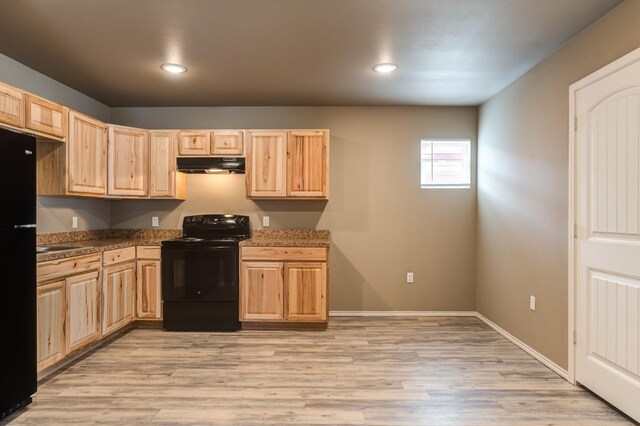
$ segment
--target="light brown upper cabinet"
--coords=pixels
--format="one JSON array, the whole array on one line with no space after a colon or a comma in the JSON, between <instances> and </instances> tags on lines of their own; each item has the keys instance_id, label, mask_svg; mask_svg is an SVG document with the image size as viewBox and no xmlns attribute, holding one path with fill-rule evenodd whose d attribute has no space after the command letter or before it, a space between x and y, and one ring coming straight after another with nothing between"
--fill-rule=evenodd
<instances>
[{"instance_id":1,"label":"light brown upper cabinet","mask_svg":"<svg viewBox=\"0 0 640 426\"><path fill-rule=\"evenodd\" d=\"M329 134L328 130L301 130L279 131L255 130L246 132L247 148L247 161L246 184L247 198L328 199Z\"/></svg>"},{"instance_id":2,"label":"light brown upper cabinet","mask_svg":"<svg viewBox=\"0 0 640 426\"><path fill-rule=\"evenodd\" d=\"M283 131L254 130L246 132L247 140L247 166L246 175L247 197L252 198L281 198L286 197L286 155L287 133Z\"/></svg>"},{"instance_id":3,"label":"light brown upper cabinet","mask_svg":"<svg viewBox=\"0 0 640 426\"><path fill-rule=\"evenodd\" d=\"M30 94L26 94L26 118L25 127L43 135L62 141L66 140L67 132L67 128L68 109L62 106Z\"/></svg>"},{"instance_id":4,"label":"light brown upper cabinet","mask_svg":"<svg viewBox=\"0 0 640 426\"><path fill-rule=\"evenodd\" d=\"M9 85L0 83L0 123L19 128L23 128L25 123L24 110L25 112L25 93Z\"/></svg>"},{"instance_id":5,"label":"light brown upper cabinet","mask_svg":"<svg viewBox=\"0 0 640 426\"><path fill-rule=\"evenodd\" d=\"M240 156L244 155L244 132L240 130L215 130L211 132L211 154L215 156Z\"/></svg>"},{"instance_id":6,"label":"light brown upper cabinet","mask_svg":"<svg viewBox=\"0 0 640 426\"><path fill-rule=\"evenodd\" d=\"M184 173L177 173L176 164L177 140L177 131L149 131L150 145L150 171L149 194L150 198L171 198L184 199L186 195Z\"/></svg>"},{"instance_id":7,"label":"light brown upper cabinet","mask_svg":"<svg viewBox=\"0 0 640 426\"><path fill-rule=\"evenodd\" d=\"M312 130L310 131L288 131L287 146L287 195L291 197L300 197L321 199L328 197L328 131Z\"/></svg>"},{"instance_id":8,"label":"light brown upper cabinet","mask_svg":"<svg viewBox=\"0 0 640 426\"><path fill-rule=\"evenodd\" d=\"M185 130L179 132L178 147L178 156L208 156L210 148L210 131L199 130Z\"/></svg>"},{"instance_id":9,"label":"light brown upper cabinet","mask_svg":"<svg viewBox=\"0 0 640 426\"><path fill-rule=\"evenodd\" d=\"M69 117L70 122L69 129L69 139L67 143L67 192L76 195L104 196L107 192L107 141L106 124L90 117L70 110ZM58 174L64 172L58 170ZM43 174L47 175L45 170Z\"/></svg>"},{"instance_id":10,"label":"light brown upper cabinet","mask_svg":"<svg viewBox=\"0 0 640 426\"><path fill-rule=\"evenodd\" d=\"M148 196L149 159L149 135L147 130L109 125L108 145L108 196Z\"/></svg>"}]
</instances>

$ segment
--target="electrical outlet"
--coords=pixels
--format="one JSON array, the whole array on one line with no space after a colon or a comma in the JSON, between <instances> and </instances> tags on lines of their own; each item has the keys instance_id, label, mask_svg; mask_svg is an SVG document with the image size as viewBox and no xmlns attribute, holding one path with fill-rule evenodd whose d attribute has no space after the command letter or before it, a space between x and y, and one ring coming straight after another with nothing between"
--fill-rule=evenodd
<instances>
[{"instance_id":1,"label":"electrical outlet","mask_svg":"<svg viewBox=\"0 0 640 426\"><path fill-rule=\"evenodd\" d=\"M152 227L158 227L159 225L159 218L157 216L153 216L152 219Z\"/></svg>"},{"instance_id":2,"label":"electrical outlet","mask_svg":"<svg viewBox=\"0 0 640 426\"><path fill-rule=\"evenodd\" d=\"M78 226L78 218L77 216L73 216L72 219L72 229L76 229Z\"/></svg>"},{"instance_id":3,"label":"electrical outlet","mask_svg":"<svg viewBox=\"0 0 640 426\"><path fill-rule=\"evenodd\" d=\"M263 218L262 223L263 227L269 227L270 225L270 217L268 216L263 216Z\"/></svg>"},{"instance_id":4,"label":"electrical outlet","mask_svg":"<svg viewBox=\"0 0 640 426\"><path fill-rule=\"evenodd\" d=\"M414 276L413 272L407 272L406 278L406 282L409 283L413 283L414 281Z\"/></svg>"},{"instance_id":5,"label":"electrical outlet","mask_svg":"<svg viewBox=\"0 0 640 426\"><path fill-rule=\"evenodd\" d=\"M536 300L535 296L530 296L530 309L533 311L537 310L536 309Z\"/></svg>"}]
</instances>

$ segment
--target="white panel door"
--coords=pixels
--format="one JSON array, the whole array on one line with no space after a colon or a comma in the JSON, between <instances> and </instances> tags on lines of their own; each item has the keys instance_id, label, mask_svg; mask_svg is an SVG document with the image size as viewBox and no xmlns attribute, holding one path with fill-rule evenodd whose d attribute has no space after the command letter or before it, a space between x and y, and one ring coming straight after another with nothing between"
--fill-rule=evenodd
<instances>
[{"instance_id":1,"label":"white panel door","mask_svg":"<svg viewBox=\"0 0 640 426\"><path fill-rule=\"evenodd\" d=\"M577 119L576 148L576 219L578 233L576 243L576 330L577 334L576 355L576 380L631 416L640 421L640 189L640 62L632 59L627 63L581 87L575 93L575 112Z\"/></svg>"}]
</instances>

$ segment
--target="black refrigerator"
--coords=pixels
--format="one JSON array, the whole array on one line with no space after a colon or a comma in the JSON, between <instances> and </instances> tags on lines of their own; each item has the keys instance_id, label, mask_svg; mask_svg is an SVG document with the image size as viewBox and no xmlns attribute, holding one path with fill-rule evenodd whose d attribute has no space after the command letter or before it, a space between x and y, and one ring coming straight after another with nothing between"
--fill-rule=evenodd
<instances>
[{"instance_id":1,"label":"black refrigerator","mask_svg":"<svg viewBox=\"0 0 640 426\"><path fill-rule=\"evenodd\" d=\"M6 254L0 256L0 319L0 334L2 341L2 356L4 360L0 365L0 419L5 417L13 411L31 402L31 398L37 387L36 279L36 141L34 137L0 129L0 192L2 199L2 206L0 210L0 240L6 249Z\"/></svg>"}]
</instances>

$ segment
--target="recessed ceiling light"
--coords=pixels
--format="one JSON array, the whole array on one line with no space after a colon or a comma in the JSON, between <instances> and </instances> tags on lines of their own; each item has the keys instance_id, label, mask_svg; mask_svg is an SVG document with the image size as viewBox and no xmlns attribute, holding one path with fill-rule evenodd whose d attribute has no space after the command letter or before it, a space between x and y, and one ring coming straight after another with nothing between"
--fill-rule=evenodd
<instances>
[{"instance_id":1,"label":"recessed ceiling light","mask_svg":"<svg viewBox=\"0 0 640 426\"><path fill-rule=\"evenodd\" d=\"M394 71L398 68L397 65L390 63L382 63L374 66L373 69L375 72L382 73L390 73Z\"/></svg>"},{"instance_id":2,"label":"recessed ceiling light","mask_svg":"<svg viewBox=\"0 0 640 426\"><path fill-rule=\"evenodd\" d=\"M177 74L183 73L187 71L186 67L182 66L183 65L167 63L161 66L162 69L168 73Z\"/></svg>"}]
</instances>

